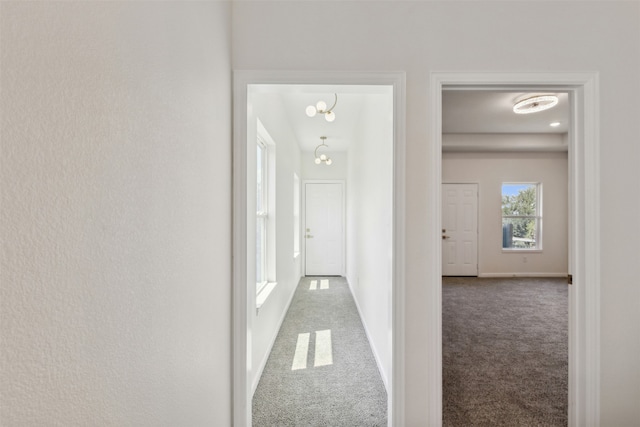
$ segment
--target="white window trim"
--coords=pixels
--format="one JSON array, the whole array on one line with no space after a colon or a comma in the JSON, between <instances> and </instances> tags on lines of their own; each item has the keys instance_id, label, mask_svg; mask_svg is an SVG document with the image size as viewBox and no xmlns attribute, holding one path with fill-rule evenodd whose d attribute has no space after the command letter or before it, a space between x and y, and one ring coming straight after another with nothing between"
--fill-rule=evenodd
<instances>
[{"instance_id":1,"label":"white window trim","mask_svg":"<svg viewBox=\"0 0 640 427\"><path fill-rule=\"evenodd\" d=\"M262 234L264 239L263 252L261 271L263 272L263 277L268 278L268 263L267 259L268 255L269 238L268 231L268 224L269 218L268 214L269 208L268 186L270 185L269 181L268 164L268 152L267 145L259 135L257 141L257 145L263 149L262 162L261 168L262 172L262 184L261 199L262 211L256 211L256 228L260 227L264 228ZM267 284L269 280L264 280L262 281L256 281L256 293L258 296ZM262 226L258 225L259 219L263 219Z\"/></svg>"},{"instance_id":2,"label":"white window trim","mask_svg":"<svg viewBox=\"0 0 640 427\"><path fill-rule=\"evenodd\" d=\"M301 187L301 183L300 179L294 171L293 176L293 214L294 238L293 247L294 249L293 254L293 258L296 259L300 256L301 252Z\"/></svg>"}]
</instances>

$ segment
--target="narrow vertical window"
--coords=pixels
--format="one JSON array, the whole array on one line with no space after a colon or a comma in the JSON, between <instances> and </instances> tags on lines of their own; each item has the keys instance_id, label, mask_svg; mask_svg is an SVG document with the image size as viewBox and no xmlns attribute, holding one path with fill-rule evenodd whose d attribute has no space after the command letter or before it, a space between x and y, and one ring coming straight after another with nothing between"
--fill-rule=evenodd
<instances>
[{"instance_id":1,"label":"narrow vertical window","mask_svg":"<svg viewBox=\"0 0 640 427\"><path fill-rule=\"evenodd\" d=\"M300 182L299 178L295 172L293 175L293 251L293 255L295 259L300 253L300 230L301 226L300 217Z\"/></svg>"},{"instance_id":2,"label":"narrow vertical window","mask_svg":"<svg viewBox=\"0 0 640 427\"><path fill-rule=\"evenodd\" d=\"M541 183L502 183L502 249L507 250L542 250L541 234L542 222Z\"/></svg>"},{"instance_id":3,"label":"narrow vertical window","mask_svg":"<svg viewBox=\"0 0 640 427\"><path fill-rule=\"evenodd\" d=\"M268 207L267 156L267 148L264 142L258 139L257 143L256 180L256 244L256 292L259 292L267 284L267 231Z\"/></svg>"}]
</instances>

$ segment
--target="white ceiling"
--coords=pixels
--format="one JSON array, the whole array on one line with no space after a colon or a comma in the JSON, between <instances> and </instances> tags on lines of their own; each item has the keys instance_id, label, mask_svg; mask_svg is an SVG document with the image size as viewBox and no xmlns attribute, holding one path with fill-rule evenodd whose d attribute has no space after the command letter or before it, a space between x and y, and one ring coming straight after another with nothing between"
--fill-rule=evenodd
<instances>
[{"instance_id":1,"label":"white ceiling","mask_svg":"<svg viewBox=\"0 0 640 427\"><path fill-rule=\"evenodd\" d=\"M443 133L541 133L562 134L568 132L569 111L568 94L552 92L515 92L472 90L444 90L442 96L442 104L443 112L442 125ZM516 102L534 95L554 93L559 97L559 104L548 110L530 114L515 114L512 107ZM560 126L554 128L549 125L553 122L560 122Z\"/></svg>"},{"instance_id":2,"label":"white ceiling","mask_svg":"<svg viewBox=\"0 0 640 427\"><path fill-rule=\"evenodd\" d=\"M332 151L347 151L351 142L358 132L359 118L365 103L374 95L392 94L392 86L344 85L252 85L251 92L256 94L267 93L278 93L285 108L285 113L303 151L312 151L321 143L320 136L327 136L326 143ZM334 102L336 92L338 96L338 100L334 111L336 118L334 122L327 122L321 114L311 118L306 115L305 110L308 105L314 105L322 99L330 108Z\"/></svg>"},{"instance_id":3,"label":"white ceiling","mask_svg":"<svg viewBox=\"0 0 640 427\"><path fill-rule=\"evenodd\" d=\"M303 151L312 151L321 141L319 136L327 136L326 143L331 151L347 151L350 142L357 134L357 128L360 124L359 117L365 102L372 102L372 95L390 94L391 86L339 85L252 85L250 90L251 94L279 94L285 109L284 113L287 117ZM442 94L443 118L442 128L444 134L563 134L567 132L570 113L567 93L556 93L560 98L557 106L549 110L526 115L516 114L512 111L513 104L519 100L535 94L556 92L512 92L490 90L446 89ZM334 100L334 93L338 93L338 101L334 111L337 117L334 122L327 122L320 114L310 119L305 113L305 108L322 99L330 107ZM554 128L548 124L556 120L562 124ZM445 140L443 150L447 149ZM477 149L482 151L480 144Z\"/></svg>"}]
</instances>

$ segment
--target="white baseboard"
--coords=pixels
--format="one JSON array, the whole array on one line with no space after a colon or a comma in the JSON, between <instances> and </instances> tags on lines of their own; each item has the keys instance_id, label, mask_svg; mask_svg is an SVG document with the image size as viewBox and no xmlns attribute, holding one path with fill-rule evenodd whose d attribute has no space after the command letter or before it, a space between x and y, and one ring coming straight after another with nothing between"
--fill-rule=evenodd
<instances>
[{"instance_id":1,"label":"white baseboard","mask_svg":"<svg viewBox=\"0 0 640 427\"><path fill-rule=\"evenodd\" d=\"M271 338L268 350L265 354L258 367L257 375L256 375L253 383L252 384L252 391L251 395L253 396L256 390L265 367L268 359L271 353L272 349L285 317L287 313L298 285L302 276L298 280L291 293L285 308L281 314L278 324L277 328L275 328L275 332Z\"/></svg>"},{"instance_id":2,"label":"white baseboard","mask_svg":"<svg viewBox=\"0 0 640 427\"><path fill-rule=\"evenodd\" d=\"M363 317L361 309L357 299L355 296L351 283L353 283L349 277L346 277L348 285L356 306L357 310L365 331L366 336L375 359L377 367L388 395L390 394L389 386L387 376L384 370L377 350L374 345L366 323Z\"/></svg>"},{"instance_id":3,"label":"white baseboard","mask_svg":"<svg viewBox=\"0 0 640 427\"><path fill-rule=\"evenodd\" d=\"M479 273L477 277L484 278L537 278L535 277L544 278L560 278L567 277L569 273L545 273L531 272L529 273Z\"/></svg>"}]
</instances>

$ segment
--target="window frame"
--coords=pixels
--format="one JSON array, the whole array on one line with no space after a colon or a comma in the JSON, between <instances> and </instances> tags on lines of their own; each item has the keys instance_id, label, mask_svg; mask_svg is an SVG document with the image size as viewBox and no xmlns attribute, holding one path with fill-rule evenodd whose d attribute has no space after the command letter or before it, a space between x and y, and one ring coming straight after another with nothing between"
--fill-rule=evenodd
<instances>
[{"instance_id":1,"label":"window frame","mask_svg":"<svg viewBox=\"0 0 640 427\"><path fill-rule=\"evenodd\" d=\"M266 143L259 135L257 138L257 150L261 151L260 160L260 172L258 175L258 159L256 159L256 202L260 199L261 210L256 209L256 258L258 246L257 238L258 234L258 229L260 229L262 238L261 247L261 260L256 259L256 267L260 264L260 269L263 281L259 279L256 273L256 295L268 284L268 250L269 246L268 235L269 207L269 178L268 163L269 151ZM260 188L258 191L258 179L260 179Z\"/></svg>"},{"instance_id":2,"label":"window frame","mask_svg":"<svg viewBox=\"0 0 640 427\"><path fill-rule=\"evenodd\" d=\"M301 218L300 214L301 208L301 188L300 179L294 171L293 176L293 258L296 259L300 255L301 251Z\"/></svg>"},{"instance_id":3,"label":"window frame","mask_svg":"<svg viewBox=\"0 0 640 427\"><path fill-rule=\"evenodd\" d=\"M510 182L501 182L501 223L504 227L504 219L531 219L535 220L534 237L535 246L522 248L516 247L504 247L504 237L503 235L501 247L502 252L508 253L519 252L543 252L543 241L542 237L543 217L542 190L542 182ZM505 215L503 212L503 208L502 201L504 197L504 185L520 185L533 186L535 189L536 200L535 209L536 210L535 215Z\"/></svg>"}]
</instances>

